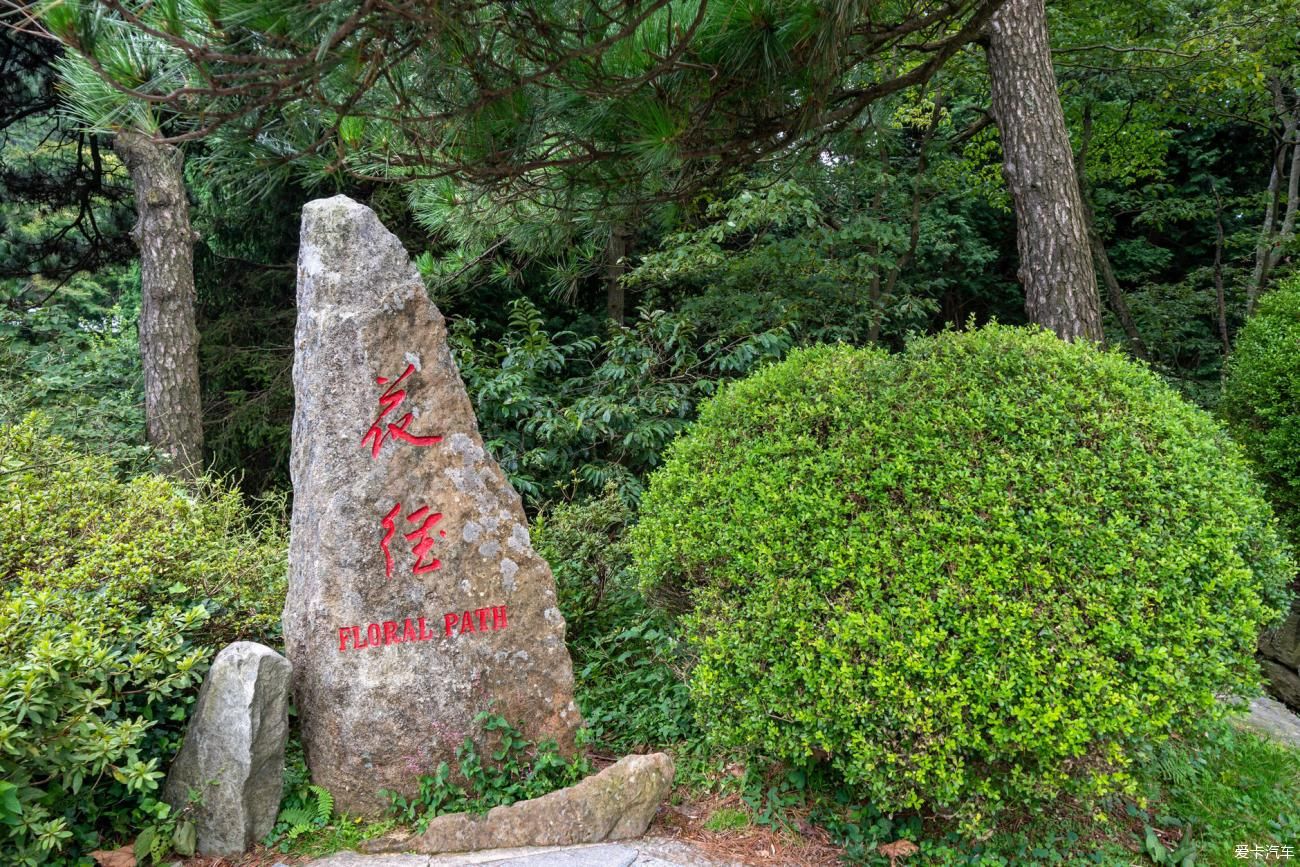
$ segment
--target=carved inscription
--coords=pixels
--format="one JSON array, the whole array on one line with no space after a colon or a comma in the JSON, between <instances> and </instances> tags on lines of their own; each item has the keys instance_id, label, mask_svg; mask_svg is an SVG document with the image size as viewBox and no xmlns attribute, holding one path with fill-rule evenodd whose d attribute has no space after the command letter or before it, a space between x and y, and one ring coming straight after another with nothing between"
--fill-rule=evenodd
<instances>
[{"instance_id":1,"label":"carved inscription","mask_svg":"<svg viewBox=\"0 0 1300 867\"><path fill-rule=\"evenodd\" d=\"M417 370L415 363L409 363L403 373L390 383L387 377L375 377L376 384L388 386L378 399L380 412L361 439L361 444L370 446L372 459L378 459L384 443L390 438L417 446L431 446L443 441L442 435L420 436L412 434L407 430L414 418L413 412L404 413L397 422L383 422L407 399L408 391L400 386ZM339 652L432 640L438 636L428 629L425 616L358 625L338 627ZM420 575L442 568L442 561L431 554L437 540L447 537L446 529L435 529L444 516L423 503L405 515L403 527L413 524L413 529L401 534L409 544L414 560L410 573ZM507 629L506 605L462 611L443 615L443 638L450 638L469 633ZM395 564L391 546L403 519L403 503L398 501L378 520L383 531L379 544L383 557L386 580L392 580Z\"/></svg>"},{"instance_id":2,"label":"carved inscription","mask_svg":"<svg viewBox=\"0 0 1300 867\"><path fill-rule=\"evenodd\" d=\"M401 622L394 620L338 628L339 651L358 650L398 644L420 642L432 640L438 636L429 629L425 617L407 618ZM461 613L449 612L443 616L442 638L452 638L468 633L506 629L508 625L507 605L465 611Z\"/></svg>"}]
</instances>

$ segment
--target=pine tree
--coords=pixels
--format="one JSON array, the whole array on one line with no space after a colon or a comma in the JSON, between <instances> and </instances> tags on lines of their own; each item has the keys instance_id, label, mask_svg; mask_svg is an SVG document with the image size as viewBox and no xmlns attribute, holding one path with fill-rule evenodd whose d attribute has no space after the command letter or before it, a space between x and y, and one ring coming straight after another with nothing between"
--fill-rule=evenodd
<instances>
[{"instance_id":1,"label":"pine tree","mask_svg":"<svg viewBox=\"0 0 1300 867\"><path fill-rule=\"evenodd\" d=\"M148 441L164 455L170 473L192 481L204 468L193 262L193 246L196 236L191 227L183 173L183 154L179 148L162 140L170 112L134 97L128 90L142 85L156 91L182 86L192 70L186 57L155 36L125 27L104 28L96 39L94 55L67 54L59 63L62 95L70 112L87 131L110 135L113 149L129 171L133 186L137 219L131 234L140 253L141 271L140 347L144 379L146 433Z\"/></svg>"}]
</instances>

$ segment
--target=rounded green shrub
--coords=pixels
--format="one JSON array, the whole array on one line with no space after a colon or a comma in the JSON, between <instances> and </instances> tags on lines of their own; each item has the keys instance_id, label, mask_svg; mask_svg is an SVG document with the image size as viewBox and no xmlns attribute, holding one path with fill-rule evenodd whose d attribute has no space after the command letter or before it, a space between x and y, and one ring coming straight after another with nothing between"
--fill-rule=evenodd
<instances>
[{"instance_id":1,"label":"rounded green shrub","mask_svg":"<svg viewBox=\"0 0 1300 867\"><path fill-rule=\"evenodd\" d=\"M700 722L715 743L795 765L828 760L850 785L887 812L924 807L958 813L970 829L981 826L1003 807L1067 794L1084 797L1129 788L1128 767L1137 751L1216 713L1215 692L1258 689L1252 653L1260 628L1279 614L1290 563L1269 511L1237 450L1212 417L1180 399L1160 378L1118 354L1065 343L1040 330L993 327L913 341L901 355L842 347L809 348L719 393L653 476L632 539L636 570L644 584L690 603L682 625L698 656L689 682Z\"/></svg>"},{"instance_id":2,"label":"rounded green shrub","mask_svg":"<svg viewBox=\"0 0 1300 867\"><path fill-rule=\"evenodd\" d=\"M1265 485L1293 545L1300 544L1300 277L1296 277L1262 297L1257 311L1241 331L1228 366L1221 409L1227 419L1234 438L1243 446Z\"/></svg>"},{"instance_id":3,"label":"rounded green shrub","mask_svg":"<svg viewBox=\"0 0 1300 867\"><path fill-rule=\"evenodd\" d=\"M170 850L177 817L158 798L159 784L178 745L198 686L214 651L236 638L274 640L283 599L286 558L284 537L276 522L259 524L238 493L215 486L196 494L156 475L121 481L110 459L80 454L35 417L0 431L0 567L5 586L0 592L0 683L0 850L15 864L81 863L87 850L136 838L155 841L156 853Z\"/></svg>"}]
</instances>

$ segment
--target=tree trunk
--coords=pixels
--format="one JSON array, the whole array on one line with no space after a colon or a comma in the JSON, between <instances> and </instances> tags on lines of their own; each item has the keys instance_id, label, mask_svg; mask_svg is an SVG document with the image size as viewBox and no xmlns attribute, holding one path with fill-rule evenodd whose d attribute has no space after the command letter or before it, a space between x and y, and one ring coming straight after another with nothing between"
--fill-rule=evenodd
<instances>
[{"instance_id":1,"label":"tree trunk","mask_svg":"<svg viewBox=\"0 0 1300 867\"><path fill-rule=\"evenodd\" d=\"M134 186L137 221L132 233L141 255L141 277L140 348L144 374L146 433L149 442L166 456L169 473L189 482L203 472L203 439L198 371L198 343L194 307L193 243L196 237L191 228L182 174L183 158L178 149L134 132L120 132L112 145L128 169Z\"/></svg>"},{"instance_id":2,"label":"tree trunk","mask_svg":"<svg viewBox=\"0 0 1300 867\"><path fill-rule=\"evenodd\" d=\"M1084 110L1079 152L1076 161L1076 175L1090 247L1096 267L1102 278L1110 305L1128 339L1131 352L1137 357L1146 360L1148 355L1123 291L1114 272L1104 241L1098 228L1086 174L1086 160L1092 132L1091 104L1086 104Z\"/></svg>"},{"instance_id":3,"label":"tree trunk","mask_svg":"<svg viewBox=\"0 0 1300 867\"><path fill-rule=\"evenodd\" d=\"M1225 234L1223 224L1223 202L1212 179L1210 184L1216 205L1215 211L1216 237L1213 271L1216 297L1216 318L1225 360L1231 352L1231 343L1227 319L1227 310L1223 263L1223 254L1225 246Z\"/></svg>"},{"instance_id":4,"label":"tree trunk","mask_svg":"<svg viewBox=\"0 0 1300 867\"><path fill-rule=\"evenodd\" d=\"M991 86L991 109L1000 130L1004 159L1004 173L1015 207L1020 264L1018 273L1025 290L1027 317L1067 340L1102 340L1100 304L1084 212L1051 60L1044 0L1008 0L991 18L987 54Z\"/></svg>"},{"instance_id":5,"label":"tree trunk","mask_svg":"<svg viewBox=\"0 0 1300 867\"><path fill-rule=\"evenodd\" d=\"M1256 249L1255 265L1250 282L1247 287L1247 316L1252 315L1260 294L1264 291L1271 273L1281 259L1282 251L1294 235L1298 200L1300 200L1300 95L1292 92L1288 94L1280 78L1275 76L1269 82L1273 92L1275 112L1282 125L1282 134L1271 171L1265 217ZM1276 229L1276 215L1281 195L1280 182L1284 170L1287 176L1286 207L1280 230ZM1285 169L1289 157L1289 170Z\"/></svg>"},{"instance_id":6,"label":"tree trunk","mask_svg":"<svg viewBox=\"0 0 1300 867\"><path fill-rule=\"evenodd\" d=\"M872 319L868 331L868 341L873 344L878 342L885 311L893 300L897 282L902 272L909 267L918 249L923 199L923 183L928 165L928 148L938 127L944 104L943 94L936 90L931 118L919 144L917 164L912 184L912 195L909 226L909 240L907 249L891 267L882 289L880 282L880 268L876 269L871 288L873 309ZM873 209L879 211L878 205Z\"/></svg>"},{"instance_id":7,"label":"tree trunk","mask_svg":"<svg viewBox=\"0 0 1300 867\"><path fill-rule=\"evenodd\" d=\"M1130 349L1134 356L1144 360L1148 358L1148 352L1138 330L1125 296L1112 267L1104 242L1095 226L1089 225L1089 236L1096 265L1106 287L1109 302L1129 342Z\"/></svg>"},{"instance_id":8,"label":"tree trunk","mask_svg":"<svg viewBox=\"0 0 1300 867\"><path fill-rule=\"evenodd\" d=\"M621 326L625 320L625 290L621 279L626 269L627 241L627 233L622 224L615 224L611 229L606 254L605 280L607 316Z\"/></svg>"},{"instance_id":9,"label":"tree trunk","mask_svg":"<svg viewBox=\"0 0 1300 867\"><path fill-rule=\"evenodd\" d=\"M1267 192L1265 216L1256 247L1254 269L1247 290L1247 317L1252 313L1259 293L1266 279L1266 266L1269 250L1275 235L1274 229L1280 184L1282 151L1278 151L1274 156Z\"/></svg>"}]
</instances>

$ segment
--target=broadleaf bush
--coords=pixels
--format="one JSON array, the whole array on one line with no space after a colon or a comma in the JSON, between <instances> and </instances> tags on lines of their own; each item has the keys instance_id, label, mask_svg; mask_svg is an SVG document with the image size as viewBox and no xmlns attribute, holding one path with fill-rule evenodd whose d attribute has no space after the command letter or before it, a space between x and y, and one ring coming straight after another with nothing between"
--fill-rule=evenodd
<instances>
[{"instance_id":1,"label":"broadleaf bush","mask_svg":"<svg viewBox=\"0 0 1300 867\"><path fill-rule=\"evenodd\" d=\"M1300 276L1262 297L1258 310L1239 334L1233 356L1229 361L1221 408L1233 434L1255 466L1294 545L1300 543Z\"/></svg>"},{"instance_id":2,"label":"broadleaf bush","mask_svg":"<svg viewBox=\"0 0 1300 867\"><path fill-rule=\"evenodd\" d=\"M646 750L684 742L699 735L690 714L689 695L682 673L685 661L682 645L672 620L645 600L631 572L631 555L625 534L637 514L612 483L599 495L553 505L535 521L533 537L539 552L549 561L555 576L559 606L566 620L566 639L574 664L576 697L593 742L602 749L615 753Z\"/></svg>"},{"instance_id":3,"label":"broadleaf bush","mask_svg":"<svg viewBox=\"0 0 1300 867\"><path fill-rule=\"evenodd\" d=\"M1292 566L1271 514L1239 451L1212 417L1183 400L1149 370L1115 353L1065 343L1041 330L994 327L915 340L900 354L838 346L810 348L720 391L652 477L632 539L636 570L646 588L687 603L681 629L698 655L689 684L698 719L712 742L797 767L828 763L850 787L887 814L923 808L957 817L970 832L987 826L1005 807L1133 790L1133 757L1218 713L1216 693L1257 691L1259 674L1252 655L1260 628L1279 616Z\"/></svg>"},{"instance_id":4,"label":"broadleaf bush","mask_svg":"<svg viewBox=\"0 0 1300 867\"><path fill-rule=\"evenodd\" d=\"M642 476L657 465L664 447L693 418L698 403L712 394L719 380L739 377L784 354L791 342L788 333L778 328L731 338L710 333L686 317L662 311L641 310L632 325L612 327L604 339L549 329L539 309L525 298L511 302L508 332L500 342L475 340L476 323L462 319L453 325L451 343L487 445L530 507L551 500L598 494L613 482L628 501L640 496Z\"/></svg>"},{"instance_id":5,"label":"broadleaf bush","mask_svg":"<svg viewBox=\"0 0 1300 867\"><path fill-rule=\"evenodd\" d=\"M260 522L238 494L215 485L195 494L159 476L144 476L124 483L110 458L80 454L35 416L0 430L0 572L0 630L7 638L0 652L0 832L0 849L21 865L73 863L94 847L139 836L150 858L169 849L178 818L158 796L161 780L182 736L188 712L214 651L236 638L274 640L284 587L285 546L278 522Z\"/></svg>"}]
</instances>

